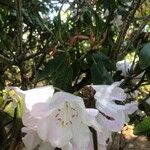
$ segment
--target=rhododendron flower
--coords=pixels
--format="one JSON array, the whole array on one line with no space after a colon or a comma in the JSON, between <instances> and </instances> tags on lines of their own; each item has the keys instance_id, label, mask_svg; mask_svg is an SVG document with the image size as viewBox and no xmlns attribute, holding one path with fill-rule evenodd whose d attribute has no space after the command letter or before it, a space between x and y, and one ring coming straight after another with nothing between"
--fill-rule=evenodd
<instances>
[{"instance_id":1,"label":"rhododendron flower","mask_svg":"<svg viewBox=\"0 0 150 150\"><path fill-rule=\"evenodd\" d=\"M50 143L43 143L41 139L39 137L36 130L37 128L37 126L38 118L31 116L30 112L34 104L41 102L45 102L50 101L50 99L52 96L54 92L54 88L51 86L43 86L45 87L40 87L29 90L24 91L17 87L9 87L6 89L14 91L15 92L14 97L15 99L16 95L18 95L22 97L24 104L24 112L22 118L23 125L26 126L22 128L22 132L25 132L26 134L22 139L25 146L28 150L32 150L38 146L39 146L39 150L42 146L42 149L47 150L47 147L49 147L49 150L53 149L55 148L50 148Z\"/></svg>"},{"instance_id":2,"label":"rhododendron flower","mask_svg":"<svg viewBox=\"0 0 150 150\"><path fill-rule=\"evenodd\" d=\"M39 87L32 89L24 91L17 87L9 87L9 89L11 89L15 91L16 93L22 97L24 101L25 111L27 111L25 110L31 111L33 105L40 102L45 102L49 101L52 96L54 92L54 90L53 86L42 86L44 87Z\"/></svg>"},{"instance_id":3,"label":"rhododendron flower","mask_svg":"<svg viewBox=\"0 0 150 150\"><path fill-rule=\"evenodd\" d=\"M126 95L123 89L119 87L118 87L120 83L118 82L116 82L111 85L92 85L92 86L96 92L94 96L94 97L96 100L96 107L99 111L100 112L97 119L100 124L108 129L108 130L113 131L120 131L126 122L128 118L128 114L130 114L137 110L137 103L135 102L130 103L122 105L120 105L116 104L115 100L119 101L123 102L122 101L126 99Z\"/></svg>"},{"instance_id":4,"label":"rhododendron flower","mask_svg":"<svg viewBox=\"0 0 150 150\"><path fill-rule=\"evenodd\" d=\"M36 131L34 130L33 130L26 128L26 134L22 139L22 140L24 144L26 149L29 150L33 150L38 147L38 150L54 150L55 148L51 146L51 144L47 142L43 142L39 137Z\"/></svg>"},{"instance_id":5,"label":"rhododendron flower","mask_svg":"<svg viewBox=\"0 0 150 150\"><path fill-rule=\"evenodd\" d=\"M122 71L121 75L125 77L128 75L129 75L129 71L130 71L132 64L125 60L120 60L122 61L118 61L116 64L117 69L118 71Z\"/></svg>"},{"instance_id":6,"label":"rhododendron flower","mask_svg":"<svg viewBox=\"0 0 150 150\"><path fill-rule=\"evenodd\" d=\"M56 92L53 96L49 102L43 103L39 103L33 106L31 113L34 117L39 118L38 124L37 127L37 132L39 136L43 141L47 141L51 143L53 146L58 147L62 147L66 145L67 143L71 142L73 149L80 150L88 150L89 148L90 139L91 133L87 125L86 124L86 109L83 102L82 98L69 93L63 92Z\"/></svg>"},{"instance_id":7,"label":"rhododendron flower","mask_svg":"<svg viewBox=\"0 0 150 150\"><path fill-rule=\"evenodd\" d=\"M122 16L117 14L116 14L114 18L111 22L112 23L114 23L112 24L118 28L123 24L122 20Z\"/></svg>"}]
</instances>

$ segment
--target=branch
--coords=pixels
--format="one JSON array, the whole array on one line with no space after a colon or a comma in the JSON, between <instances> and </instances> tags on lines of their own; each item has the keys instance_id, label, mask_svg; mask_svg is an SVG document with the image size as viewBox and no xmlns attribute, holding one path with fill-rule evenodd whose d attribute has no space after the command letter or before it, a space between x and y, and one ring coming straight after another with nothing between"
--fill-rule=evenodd
<instances>
[{"instance_id":1,"label":"branch","mask_svg":"<svg viewBox=\"0 0 150 150\"><path fill-rule=\"evenodd\" d=\"M13 62L8 58L6 57L1 54L0 55L0 59L4 60L5 62L9 63Z\"/></svg>"},{"instance_id":2,"label":"branch","mask_svg":"<svg viewBox=\"0 0 150 150\"><path fill-rule=\"evenodd\" d=\"M143 82L146 74L148 72L146 71L145 71L142 77L141 76L141 80L138 82L139 83L135 85L135 87L127 91L127 93L133 92L134 91L138 89Z\"/></svg>"},{"instance_id":3,"label":"branch","mask_svg":"<svg viewBox=\"0 0 150 150\"><path fill-rule=\"evenodd\" d=\"M130 11L127 17L126 16L126 20L122 27L122 28L118 37L116 41L116 43L113 49L114 53L114 58L117 59L120 48L123 42L126 35L126 33L130 25L130 23L131 23L133 18L136 11L140 5L140 1L142 0L137 0L139 1L133 1L132 5L131 6L132 9Z\"/></svg>"},{"instance_id":4,"label":"branch","mask_svg":"<svg viewBox=\"0 0 150 150\"><path fill-rule=\"evenodd\" d=\"M23 53L22 42L22 21L23 23L22 18L22 1L20 0L15 0L16 6L17 21L17 51L19 55L22 53Z\"/></svg>"},{"instance_id":5,"label":"branch","mask_svg":"<svg viewBox=\"0 0 150 150\"><path fill-rule=\"evenodd\" d=\"M134 35L129 41L129 42L126 47L122 50L122 52L119 56L119 57L123 56L126 51L127 51L134 41L140 34L142 30L145 26L150 20L150 15L144 18L144 22L142 24L139 28L138 30Z\"/></svg>"}]
</instances>

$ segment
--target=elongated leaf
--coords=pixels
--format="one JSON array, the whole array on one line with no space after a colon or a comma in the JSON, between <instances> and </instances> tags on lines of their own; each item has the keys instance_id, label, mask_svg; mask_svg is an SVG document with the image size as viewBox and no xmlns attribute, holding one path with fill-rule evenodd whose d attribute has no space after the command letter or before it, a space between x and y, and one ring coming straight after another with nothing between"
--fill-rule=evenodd
<instances>
[{"instance_id":1,"label":"elongated leaf","mask_svg":"<svg viewBox=\"0 0 150 150\"><path fill-rule=\"evenodd\" d=\"M112 82L113 81L111 76L102 63L98 62L97 64L95 61L91 67L91 71L92 81L93 84L111 84Z\"/></svg>"},{"instance_id":2,"label":"elongated leaf","mask_svg":"<svg viewBox=\"0 0 150 150\"><path fill-rule=\"evenodd\" d=\"M61 71L57 73L55 79L54 77L53 82L54 86L56 86L56 87L66 91L70 91L71 90L71 86L73 77L73 71L71 67L72 66L67 66L63 67Z\"/></svg>"},{"instance_id":3,"label":"elongated leaf","mask_svg":"<svg viewBox=\"0 0 150 150\"><path fill-rule=\"evenodd\" d=\"M52 75L55 71L59 69L59 68L63 63L65 61L66 57L64 54L62 54L53 59L48 61L48 62L43 70L37 75L36 80L37 81L44 79L47 77Z\"/></svg>"},{"instance_id":4,"label":"elongated leaf","mask_svg":"<svg viewBox=\"0 0 150 150\"><path fill-rule=\"evenodd\" d=\"M150 135L150 117L148 117L146 118L136 126L134 130L134 134L139 135Z\"/></svg>"},{"instance_id":5,"label":"elongated leaf","mask_svg":"<svg viewBox=\"0 0 150 150\"><path fill-rule=\"evenodd\" d=\"M145 44L143 48L141 50L139 56L139 63L141 68L144 69L150 66L150 43L146 43L148 44Z\"/></svg>"}]
</instances>

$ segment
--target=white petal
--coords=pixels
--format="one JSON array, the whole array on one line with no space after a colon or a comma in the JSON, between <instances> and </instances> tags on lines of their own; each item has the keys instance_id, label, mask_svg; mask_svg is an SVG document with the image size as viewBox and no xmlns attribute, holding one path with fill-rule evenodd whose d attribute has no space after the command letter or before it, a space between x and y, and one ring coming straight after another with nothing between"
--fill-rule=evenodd
<instances>
[{"instance_id":1,"label":"white petal","mask_svg":"<svg viewBox=\"0 0 150 150\"><path fill-rule=\"evenodd\" d=\"M22 139L24 144L27 149L27 150L31 150L35 149L38 145L38 143L39 145L41 141L36 132L32 130L28 131L28 132Z\"/></svg>"},{"instance_id":2,"label":"white petal","mask_svg":"<svg viewBox=\"0 0 150 150\"><path fill-rule=\"evenodd\" d=\"M100 112L96 109L86 109L86 115L85 120L86 118L85 122L87 125L92 127L96 130L99 131L103 130L102 129L101 125L97 122L97 117L99 113Z\"/></svg>"},{"instance_id":3,"label":"white petal","mask_svg":"<svg viewBox=\"0 0 150 150\"><path fill-rule=\"evenodd\" d=\"M31 110L33 105L37 103L48 102L52 96L54 92L54 88L51 86L43 86L45 87L40 87L25 91L24 91L26 95L25 96L25 104L28 110Z\"/></svg>"},{"instance_id":4,"label":"white petal","mask_svg":"<svg viewBox=\"0 0 150 150\"><path fill-rule=\"evenodd\" d=\"M126 99L126 95L123 89L119 87L117 87L118 83L118 82L113 83L115 84L109 85L94 85L92 86L96 92L95 96L94 96L96 100L100 101L105 100L110 100L108 101L115 100L124 100Z\"/></svg>"},{"instance_id":5,"label":"white petal","mask_svg":"<svg viewBox=\"0 0 150 150\"><path fill-rule=\"evenodd\" d=\"M98 150L107 150L106 147L106 145L98 144Z\"/></svg>"},{"instance_id":6,"label":"white petal","mask_svg":"<svg viewBox=\"0 0 150 150\"><path fill-rule=\"evenodd\" d=\"M82 98L78 96L76 96L72 94L65 92L56 92L53 96L51 100L50 107L50 108L54 108L59 106L60 105L61 105L65 102L74 103L72 104L78 105L82 108L85 109L84 103Z\"/></svg>"},{"instance_id":7,"label":"white petal","mask_svg":"<svg viewBox=\"0 0 150 150\"><path fill-rule=\"evenodd\" d=\"M51 146L51 144L47 142L42 142L39 146L38 150L55 150L55 148Z\"/></svg>"},{"instance_id":8,"label":"white petal","mask_svg":"<svg viewBox=\"0 0 150 150\"><path fill-rule=\"evenodd\" d=\"M103 126L103 130L101 132L97 132L97 136L98 144L105 145L107 145L107 143L106 143L109 138L111 137L111 133L113 133L111 131L104 127Z\"/></svg>"},{"instance_id":9,"label":"white petal","mask_svg":"<svg viewBox=\"0 0 150 150\"><path fill-rule=\"evenodd\" d=\"M23 125L33 129L34 128L36 128L38 120L38 119L35 118L31 116L30 112L26 112L28 113L24 113L22 117L22 119Z\"/></svg>"},{"instance_id":10,"label":"white petal","mask_svg":"<svg viewBox=\"0 0 150 150\"><path fill-rule=\"evenodd\" d=\"M55 116L56 115L55 113L51 113L48 117L41 119L40 119L37 129L38 134L41 139L45 141L48 141L53 145L51 146L60 147L64 146L69 143L69 141L72 137L72 134L69 127L62 127L61 125Z\"/></svg>"},{"instance_id":11,"label":"white petal","mask_svg":"<svg viewBox=\"0 0 150 150\"><path fill-rule=\"evenodd\" d=\"M116 88L113 88L110 94L110 99L108 100L121 100L121 101L126 99L127 96L123 89L119 87L114 87Z\"/></svg>"},{"instance_id":12,"label":"white petal","mask_svg":"<svg viewBox=\"0 0 150 150\"><path fill-rule=\"evenodd\" d=\"M72 129L73 135L72 142L71 142L73 146L73 149L76 150L87 150L88 146L89 146L91 133L88 127L89 126L84 125L84 124L77 121L75 125L75 123L72 124Z\"/></svg>"},{"instance_id":13,"label":"white petal","mask_svg":"<svg viewBox=\"0 0 150 150\"><path fill-rule=\"evenodd\" d=\"M69 142L68 144L62 147L61 146L61 150L73 150L72 144Z\"/></svg>"},{"instance_id":14,"label":"white petal","mask_svg":"<svg viewBox=\"0 0 150 150\"><path fill-rule=\"evenodd\" d=\"M138 103L136 102L133 102L125 104L124 112L127 114L131 114L135 112L137 109L138 111Z\"/></svg>"},{"instance_id":15,"label":"white petal","mask_svg":"<svg viewBox=\"0 0 150 150\"><path fill-rule=\"evenodd\" d=\"M120 131L123 127L125 123L125 115L123 111L118 111L118 114L112 114L114 120L109 119L104 116L101 114L99 114L98 118L98 122L103 126L107 128L108 130L116 132Z\"/></svg>"},{"instance_id":16,"label":"white petal","mask_svg":"<svg viewBox=\"0 0 150 150\"><path fill-rule=\"evenodd\" d=\"M33 106L31 112L30 112L32 116L36 118L40 118L47 117L50 113L49 103L38 103L34 105Z\"/></svg>"},{"instance_id":17,"label":"white petal","mask_svg":"<svg viewBox=\"0 0 150 150\"><path fill-rule=\"evenodd\" d=\"M112 117L113 114L117 114L118 109L111 108L113 107L109 105L113 104L112 103L105 101L100 101L102 102L97 101L96 104L96 108L101 112L110 117Z\"/></svg>"},{"instance_id":18,"label":"white petal","mask_svg":"<svg viewBox=\"0 0 150 150\"><path fill-rule=\"evenodd\" d=\"M93 89L94 87L95 92L96 90L95 96L94 96L97 101L97 98L102 99L103 98L104 99L108 99L109 98L108 95L109 93L107 91L109 87L109 85L91 85Z\"/></svg>"}]
</instances>

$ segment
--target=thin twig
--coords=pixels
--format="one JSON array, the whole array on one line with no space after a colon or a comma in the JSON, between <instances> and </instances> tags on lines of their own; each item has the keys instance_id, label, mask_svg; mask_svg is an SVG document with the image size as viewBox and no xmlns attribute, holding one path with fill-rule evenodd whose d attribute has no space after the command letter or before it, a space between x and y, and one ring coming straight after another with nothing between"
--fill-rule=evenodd
<instances>
[{"instance_id":1,"label":"thin twig","mask_svg":"<svg viewBox=\"0 0 150 150\"><path fill-rule=\"evenodd\" d=\"M123 25L118 37L116 41L116 43L113 49L114 53L114 58L117 59L119 51L120 51L120 48L123 42L126 35L126 33L130 25L130 23L131 23L133 18L136 11L140 5L140 1L142 0L137 0L139 1L133 1L132 6L131 4L132 11L131 9L128 15L124 24Z\"/></svg>"}]
</instances>

